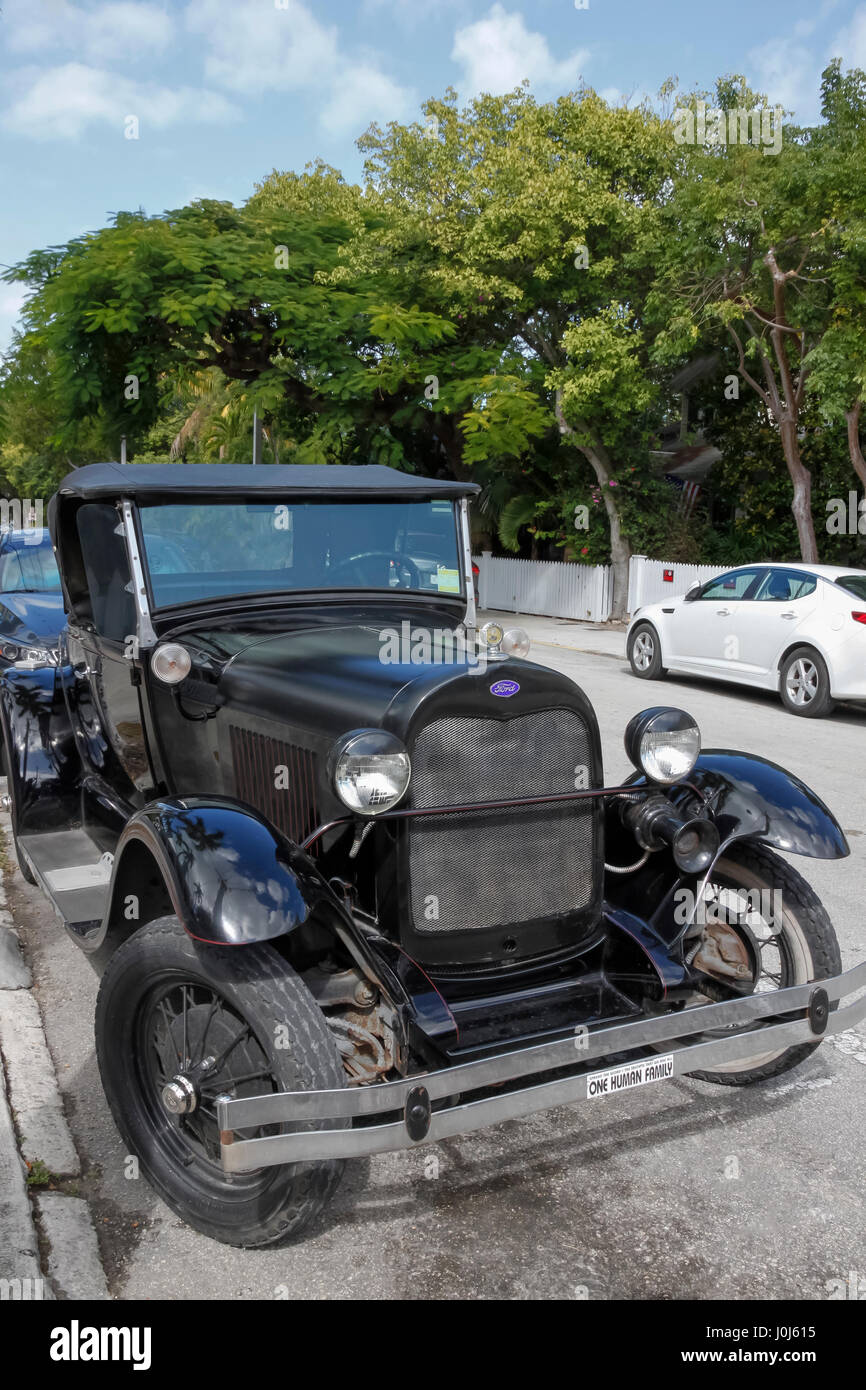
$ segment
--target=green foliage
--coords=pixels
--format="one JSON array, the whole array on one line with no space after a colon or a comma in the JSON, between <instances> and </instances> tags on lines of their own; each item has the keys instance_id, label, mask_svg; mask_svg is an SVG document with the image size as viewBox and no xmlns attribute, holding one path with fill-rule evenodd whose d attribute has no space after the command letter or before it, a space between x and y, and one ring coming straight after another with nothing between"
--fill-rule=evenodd
<instances>
[{"instance_id":1,"label":"green foliage","mask_svg":"<svg viewBox=\"0 0 866 1390\"><path fill-rule=\"evenodd\" d=\"M454 91L424 104L421 121L370 128L358 143L366 159L363 188L322 162L264 177L243 208L207 199L157 216L124 211L102 230L35 252L4 277L29 288L23 331L0 373L0 473L18 495L47 495L70 466L117 455L124 435L130 459L234 460L250 457L254 412L264 428L264 457L287 462L383 462L420 473L478 479L483 487L475 522L481 542L601 562L611 558L611 510L627 547L677 560L797 553L779 434L757 396L714 413L713 436L724 456L712 487L731 512L731 524L712 530L701 507L686 521L669 486L658 479L649 454L671 403L669 377L696 356L717 353L725 373L742 371L759 382L771 349L765 308L773 302L768 250L797 271L796 292L787 295L789 365L805 393L797 406L818 515L826 497L848 492L844 418L866 387L866 79L836 62L823 73L823 124L810 131L788 125L779 155L747 144L703 147L676 144L672 120L649 105L612 107L588 87L541 104L524 88L459 107ZM720 78L708 100L726 111L763 103L737 75ZM668 83L660 100L694 106L701 94L677 95ZM573 527L577 506L590 509L587 531ZM820 534L825 556L840 546Z\"/></svg>"}]
</instances>

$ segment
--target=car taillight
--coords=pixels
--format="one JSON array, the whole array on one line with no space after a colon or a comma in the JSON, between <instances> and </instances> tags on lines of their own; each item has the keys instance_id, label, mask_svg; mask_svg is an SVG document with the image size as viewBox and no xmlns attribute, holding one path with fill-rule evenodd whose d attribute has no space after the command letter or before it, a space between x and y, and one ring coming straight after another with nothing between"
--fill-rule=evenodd
<instances>
[{"instance_id":1,"label":"car taillight","mask_svg":"<svg viewBox=\"0 0 866 1390\"><path fill-rule=\"evenodd\" d=\"M857 622L866 625L866 611L858 610L853 610L851 617Z\"/></svg>"}]
</instances>

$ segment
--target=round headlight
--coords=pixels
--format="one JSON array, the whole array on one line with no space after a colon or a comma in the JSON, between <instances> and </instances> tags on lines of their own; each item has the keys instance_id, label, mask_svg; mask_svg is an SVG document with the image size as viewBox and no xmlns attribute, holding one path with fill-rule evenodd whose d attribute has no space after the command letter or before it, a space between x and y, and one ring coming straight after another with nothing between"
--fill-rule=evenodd
<instances>
[{"instance_id":1,"label":"round headlight","mask_svg":"<svg viewBox=\"0 0 866 1390\"><path fill-rule=\"evenodd\" d=\"M523 628L514 628L506 631L501 641L502 650L509 655L517 657L524 658L528 655L531 643L528 633Z\"/></svg>"},{"instance_id":2,"label":"round headlight","mask_svg":"<svg viewBox=\"0 0 866 1390\"><path fill-rule=\"evenodd\" d=\"M652 781L664 784L673 784L688 776L693 769L700 753L701 745L700 731L694 718L685 711L670 707L653 707L639 713L629 722L624 737L625 749L630 761Z\"/></svg>"},{"instance_id":3,"label":"round headlight","mask_svg":"<svg viewBox=\"0 0 866 1390\"><path fill-rule=\"evenodd\" d=\"M338 796L349 809L360 814L372 816L392 809L404 794L409 782L411 770L409 755L401 741L385 730L360 730L347 735L337 744L332 755L333 781Z\"/></svg>"},{"instance_id":4,"label":"round headlight","mask_svg":"<svg viewBox=\"0 0 866 1390\"><path fill-rule=\"evenodd\" d=\"M191 670L191 657L186 648L177 643L167 643L156 648L151 659L151 668L155 676L161 681L168 684L175 684L185 679Z\"/></svg>"},{"instance_id":5,"label":"round headlight","mask_svg":"<svg viewBox=\"0 0 866 1390\"><path fill-rule=\"evenodd\" d=\"M480 634L481 641L489 648L498 649L503 639L503 629L497 622L488 622L482 628Z\"/></svg>"}]
</instances>

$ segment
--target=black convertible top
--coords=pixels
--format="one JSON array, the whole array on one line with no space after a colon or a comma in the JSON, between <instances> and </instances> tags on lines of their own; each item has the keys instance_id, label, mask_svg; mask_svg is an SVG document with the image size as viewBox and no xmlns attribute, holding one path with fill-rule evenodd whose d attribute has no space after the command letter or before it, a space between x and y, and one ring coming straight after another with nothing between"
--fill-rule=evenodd
<instances>
[{"instance_id":1,"label":"black convertible top","mask_svg":"<svg viewBox=\"0 0 866 1390\"><path fill-rule=\"evenodd\" d=\"M127 497L155 501L159 496L188 495L221 497L259 492L284 496L296 493L311 497L355 493L368 497L420 498L425 497L460 498L480 491L478 484L426 478L381 465L308 465L164 464L142 465L107 462L84 466L67 475L60 484L58 492L61 497L100 498Z\"/></svg>"}]
</instances>

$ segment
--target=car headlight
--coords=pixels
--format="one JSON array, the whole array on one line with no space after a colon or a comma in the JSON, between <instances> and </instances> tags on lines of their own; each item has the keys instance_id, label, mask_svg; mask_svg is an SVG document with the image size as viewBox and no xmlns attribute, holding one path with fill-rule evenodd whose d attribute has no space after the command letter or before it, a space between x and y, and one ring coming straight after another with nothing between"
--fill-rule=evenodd
<instances>
[{"instance_id":1,"label":"car headlight","mask_svg":"<svg viewBox=\"0 0 866 1390\"><path fill-rule=\"evenodd\" d=\"M161 682L172 685L180 683L189 675L192 663L189 651L182 644L169 642L158 646L151 657L151 671Z\"/></svg>"},{"instance_id":2,"label":"car headlight","mask_svg":"<svg viewBox=\"0 0 866 1390\"><path fill-rule=\"evenodd\" d=\"M349 733L338 742L332 754L332 778L337 795L349 809L360 814L373 816L392 809L403 796L410 780L411 768L409 756L402 742L394 735L382 730L370 729Z\"/></svg>"},{"instance_id":3,"label":"car headlight","mask_svg":"<svg viewBox=\"0 0 866 1390\"><path fill-rule=\"evenodd\" d=\"M5 640L0 646L0 654L4 659L17 665L32 669L43 666L55 666L59 664L59 653L55 650L29 646Z\"/></svg>"},{"instance_id":4,"label":"car headlight","mask_svg":"<svg viewBox=\"0 0 866 1390\"><path fill-rule=\"evenodd\" d=\"M492 654L499 651L504 635L501 625L492 621L487 623L481 628L479 636L482 644L488 649L488 654Z\"/></svg>"},{"instance_id":5,"label":"car headlight","mask_svg":"<svg viewBox=\"0 0 866 1390\"><path fill-rule=\"evenodd\" d=\"M528 632L521 628L514 628L506 631L502 637L501 642L502 650L509 655L522 658L527 657L530 650L531 642Z\"/></svg>"},{"instance_id":6,"label":"car headlight","mask_svg":"<svg viewBox=\"0 0 866 1390\"><path fill-rule=\"evenodd\" d=\"M639 713L629 722L624 735L625 750L631 762L652 781L664 784L673 784L688 776L694 768L701 749L700 731L694 718L685 711L672 707L652 707Z\"/></svg>"}]
</instances>

